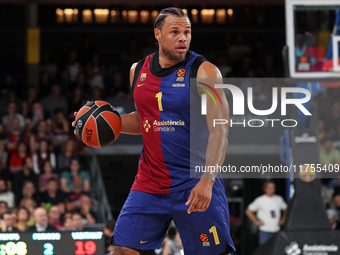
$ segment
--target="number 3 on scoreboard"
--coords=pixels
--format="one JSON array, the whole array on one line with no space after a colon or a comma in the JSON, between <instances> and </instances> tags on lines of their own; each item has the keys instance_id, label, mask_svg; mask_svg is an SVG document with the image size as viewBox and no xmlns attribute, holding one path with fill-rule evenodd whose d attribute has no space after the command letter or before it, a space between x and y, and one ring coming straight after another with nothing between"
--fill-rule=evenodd
<instances>
[{"instance_id":1,"label":"number 3 on scoreboard","mask_svg":"<svg viewBox=\"0 0 340 255\"><path fill-rule=\"evenodd\" d=\"M155 97L158 99L158 103L159 111L163 111L162 103L161 98L162 100L162 92L158 92L160 93L157 93Z\"/></svg>"}]
</instances>

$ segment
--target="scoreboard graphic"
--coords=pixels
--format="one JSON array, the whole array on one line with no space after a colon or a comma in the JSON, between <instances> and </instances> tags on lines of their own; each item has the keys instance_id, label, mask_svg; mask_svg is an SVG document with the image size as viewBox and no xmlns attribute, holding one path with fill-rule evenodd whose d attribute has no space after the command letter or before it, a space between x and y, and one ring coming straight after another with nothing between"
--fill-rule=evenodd
<instances>
[{"instance_id":1,"label":"scoreboard graphic","mask_svg":"<svg viewBox=\"0 0 340 255\"><path fill-rule=\"evenodd\" d=\"M100 255L104 254L104 239L102 231L73 232L58 232L32 233L0 233L0 255L72 255Z\"/></svg>"}]
</instances>

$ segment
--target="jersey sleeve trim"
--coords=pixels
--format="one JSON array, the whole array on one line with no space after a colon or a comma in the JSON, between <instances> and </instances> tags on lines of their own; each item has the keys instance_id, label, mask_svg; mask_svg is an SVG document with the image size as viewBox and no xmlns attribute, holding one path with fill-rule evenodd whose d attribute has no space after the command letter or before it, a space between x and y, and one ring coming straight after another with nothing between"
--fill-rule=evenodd
<instances>
[{"instance_id":1,"label":"jersey sleeve trim","mask_svg":"<svg viewBox=\"0 0 340 255\"><path fill-rule=\"evenodd\" d=\"M138 60L137 66L136 66L133 80L132 85L132 93L133 95L134 88L136 84L138 78L141 70L147 57L145 57L145 58L139 61Z\"/></svg>"},{"instance_id":2,"label":"jersey sleeve trim","mask_svg":"<svg viewBox=\"0 0 340 255\"><path fill-rule=\"evenodd\" d=\"M208 61L205 57L201 56L197 56L193 62L191 66L189 75L190 83L190 89L194 96L199 99L200 98L197 87L197 82L196 82L198 70L200 66L203 62Z\"/></svg>"}]
</instances>

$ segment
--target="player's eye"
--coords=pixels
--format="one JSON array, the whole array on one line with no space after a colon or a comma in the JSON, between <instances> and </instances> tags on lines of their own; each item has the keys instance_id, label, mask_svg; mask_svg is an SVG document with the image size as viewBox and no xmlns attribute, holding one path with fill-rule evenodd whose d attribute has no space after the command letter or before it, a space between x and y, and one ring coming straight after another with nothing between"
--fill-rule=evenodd
<instances>
[{"instance_id":1,"label":"player's eye","mask_svg":"<svg viewBox=\"0 0 340 255\"><path fill-rule=\"evenodd\" d=\"M172 31L173 34L177 34L177 31Z\"/></svg>"}]
</instances>

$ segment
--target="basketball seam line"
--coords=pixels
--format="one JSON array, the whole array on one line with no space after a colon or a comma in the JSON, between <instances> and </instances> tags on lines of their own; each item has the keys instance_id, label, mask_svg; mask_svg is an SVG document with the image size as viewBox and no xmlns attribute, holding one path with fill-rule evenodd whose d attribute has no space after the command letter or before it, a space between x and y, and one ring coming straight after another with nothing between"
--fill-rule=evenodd
<instances>
[{"instance_id":1,"label":"basketball seam line","mask_svg":"<svg viewBox=\"0 0 340 255\"><path fill-rule=\"evenodd\" d=\"M95 123L97 136L98 143L100 148L101 148L101 143L100 142L98 129L97 124L96 118L93 119L95 119Z\"/></svg>"},{"instance_id":2,"label":"basketball seam line","mask_svg":"<svg viewBox=\"0 0 340 255\"><path fill-rule=\"evenodd\" d=\"M101 119L104 119L107 124L108 124L112 131L115 137L115 141L117 138L115 132L108 121L106 120L104 116L100 116L103 118ZM115 115L117 116L116 113ZM101 114L100 113L100 115L101 115Z\"/></svg>"},{"instance_id":3,"label":"basketball seam line","mask_svg":"<svg viewBox=\"0 0 340 255\"><path fill-rule=\"evenodd\" d=\"M105 104L100 106L97 105L98 108L92 112L94 113L90 114L92 115L97 111L98 111L105 106L111 106L109 104ZM98 115L102 114L100 112L97 116L97 117L93 117L96 119L98 117ZM107 111L102 111L105 112Z\"/></svg>"},{"instance_id":4,"label":"basketball seam line","mask_svg":"<svg viewBox=\"0 0 340 255\"><path fill-rule=\"evenodd\" d=\"M89 109L79 116L76 118L78 119L90 110L95 106L99 107L95 104L90 107L89 108ZM90 117L92 115L91 113Z\"/></svg>"},{"instance_id":5,"label":"basketball seam line","mask_svg":"<svg viewBox=\"0 0 340 255\"><path fill-rule=\"evenodd\" d=\"M100 115L101 117L101 114L105 112L114 113L111 111L104 111L100 112L97 116L97 117L94 118L97 119ZM117 116L116 113L115 115ZM98 109L99 109L99 108L98 107Z\"/></svg>"}]
</instances>

